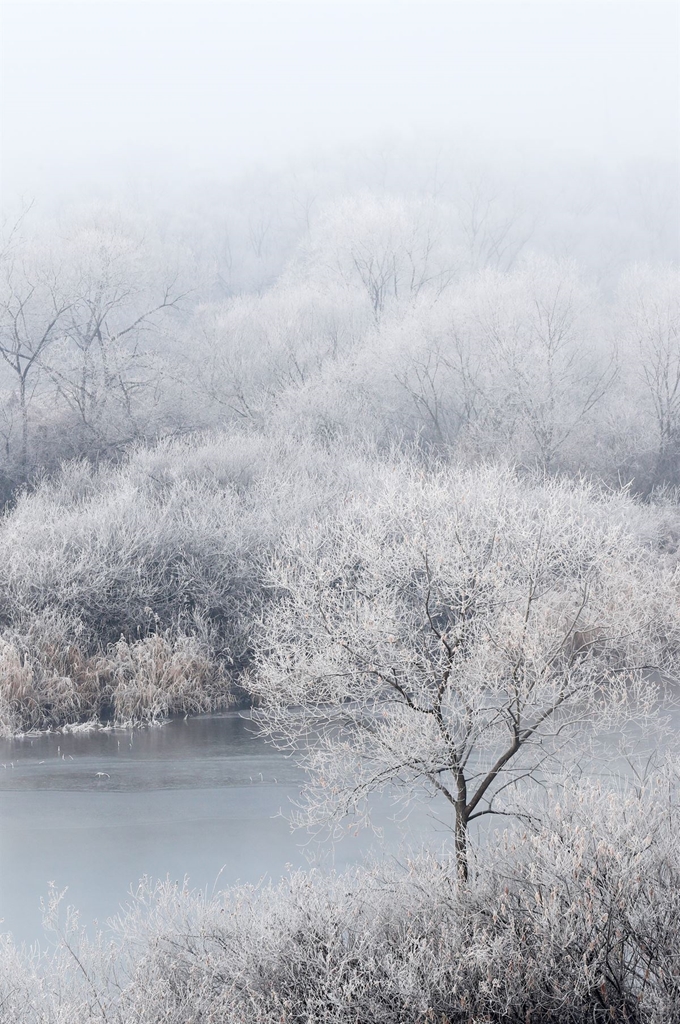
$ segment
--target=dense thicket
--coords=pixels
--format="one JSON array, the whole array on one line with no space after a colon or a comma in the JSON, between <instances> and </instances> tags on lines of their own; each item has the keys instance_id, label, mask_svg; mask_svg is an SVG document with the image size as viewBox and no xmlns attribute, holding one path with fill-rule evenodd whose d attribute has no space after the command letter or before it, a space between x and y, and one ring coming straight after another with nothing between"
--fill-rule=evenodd
<instances>
[{"instance_id":1,"label":"dense thicket","mask_svg":"<svg viewBox=\"0 0 680 1024\"><path fill-rule=\"evenodd\" d=\"M641 576L635 592L644 605L633 627L674 638L677 552L680 523L676 504L669 500L643 505L628 495L564 482L553 492L549 483L498 467L474 476L456 461L446 469L419 450L380 452L369 443L359 447L231 432L164 441L134 450L121 465L95 467L83 460L70 463L55 477L20 495L0 526L1 715L5 732L104 718L131 722L220 707L247 688L262 617L281 587L272 579L271 558L278 549L288 553L316 524L347 521L367 537L376 534L377 556L388 558L389 523L408 496L440 505L435 531L452 530L455 501L466 493L482 497L489 530L493 532L497 505L513 498L519 523L540 522L551 503L566 513L559 537L570 527L569 508L583 510L570 543L551 535L546 552L556 543L564 555L577 538L602 562L604 591L612 598L633 586L631 574ZM604 611L590 608L574 621L576 594L564 589L550 598L552 614L563 617L568 633L593 626ZM507 575L522 601L524 572L509 538ZM574 587L588 584L587 562L573 548ZM603 524L618 537L615 562L605 562L612 538L601 548ZM328 551L340 568L345 557L341 540ZM415 580L416 567L406 567L407 578ZM395 548L384 565L394 565Z\"/></svg>"},{"instance_id":2,"label":"dense thicket","mask_svg":"<svg viewBox=\"0 0 680 1024\"><path fill-rule=\"evenodd\" d=\"M82 461L72 463L55 478L22 495L3 523L1 534L2 706L4 729L40 728L99 717L134 721L225 706L249 662L252 632L266 598L261 572L262 561L287 526L304 521L312 509L335 507L353 486L369 486L373 465L366 456L346 454L333 460L328 449L286 441L271 442L258 436L233 433L162 442L151 449L139 448L120 466L94 468Z\"/></svg>"}]
</instances>

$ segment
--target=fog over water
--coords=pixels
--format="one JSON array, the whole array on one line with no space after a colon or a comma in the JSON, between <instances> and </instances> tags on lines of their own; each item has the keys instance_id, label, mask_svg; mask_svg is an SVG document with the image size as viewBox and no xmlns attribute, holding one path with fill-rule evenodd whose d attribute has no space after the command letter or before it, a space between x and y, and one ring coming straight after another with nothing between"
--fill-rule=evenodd
<instances>
[{"instance_id":1,"label":"fog over water","mask_svg":"<svg viewBox=\"0 0 680 1024\"><path fill-rule=\"evenodd\" d=\"M67 889L67 901L80 910L84 924L103 923L124 904L130 885L144 875L181 881L187 876L191 885L210 891L233 883L277 879L289 866L306 866L315 859L342 868L384 848L372 833L349 831L340 843L319 845L308 834L291 831L289 817L305 778L293 759L263 743L247 716L231 713L170 721L163 726L134 731L118 729L23 737L0 742L0 931L10 930L19 942L41 939L40 897L47 897L48 881ZM376 825L383 828L387 849L398 856L401 843L417 848L426 840L448 833L425 802L406 821L386 799L376 815Z\"/></svg>"}]
</instances>

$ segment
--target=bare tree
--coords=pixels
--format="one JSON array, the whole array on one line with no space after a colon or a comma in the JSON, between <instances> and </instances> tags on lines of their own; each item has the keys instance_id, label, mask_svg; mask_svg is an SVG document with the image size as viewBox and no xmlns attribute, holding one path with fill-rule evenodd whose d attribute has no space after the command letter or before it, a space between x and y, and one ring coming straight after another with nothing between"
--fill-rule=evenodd
<instances>
[{"instance_id":1,"label":"bare tree","mask_svg":"<svg viewBox=\"0 0 680 1024\"><path fill-rule=\"evenodd\" d=\"M452 812L458 870L467 877L468 826L480 816L505 812L500 796L510 786L525 785L584 757L584 736L591 730L651 714L658 695L650 673L670 670L678 659L678 583L636 538L636 506L625 497L604 497L585 487L555 483L527 488L506 471L488 468L472 471L447 470L424 477L419 471L387 466L376 472L373 497L358 496L336 517L319 520L285 538L267 573L277 598L264 620L257 644L257 670L253 685L262 705L258 716L266 736L298 753L312 777L298 820L313 827L351 813L366 821L370 792L396 788L407 802L421 792L445 798Z\"/></svg>"},{"instance_id":2,"label":"bare tree","mask_svg":"<svg viewBox=\"0 0 680 1024\"><path fill-rule=\"evenodd\" d=\"M456 296L450 292L435 303L424 301L414 305L405 316L392 323L384 323L376 346L380 369L378 385L383 395L386 390L386 378L394 381L400 394L399 409L400 427L405 430L413 423L411 432L436 445L450 445L462 440L476 430L479 420L484 414L484 355L461 317Z\"/></svg>"},{"instance_id":3,"label":"bare tree","mask_svg":"<svg viewBox=\"0 0 680 1024\"><path fill-rule=\"evenodd\" d=\"M118 232L94 228L74 233L64 246L64 259L68 264L71 300L61 325L61 341L46 364L59 396L76 415L90 439L101 440L111 425L109 419L121 419L129 439L140 432L136 420L138 411L146 416L156 403L161 363L149 343L169 313L178 309L185 294L176 271L168 270L158 263L156 254L141 240Z\"/></svg>"},{"instance_id":4,"label":"bare tree","mask_svg":"<svg viewBox=\"0 0 680 1024\"><path fill-rule=\"evenodd\" d=\"M470 337L469 346L487 354L480 386L484 391L482 432L496 421L501 437L504 433L507 456L530 460L549 472L584 433L595 410L615 381L618 369L612 353L599 340L597 307L590 289L581 281L573 263L535 256L523 258L509 275L486 271L469 280L466 297L461 301L461 319Z\"/></svg>"},{"instance_id":5,"label":"bare tree","mask_svg":"<svg viewBox=\"0 0 680 1024\"><path fill-rule=\"evenodd\" d=\"M449 286L460 261L458 255L450 246L445 227L447 211L432 203L366 194L332 202L318 217L302 250L302 263L311 277L327 276L333 281L342 281L349 285L360 285L369 300L376 322L380 321L388 303L414 300L426 288L438 295Z\"/></svg>"},{"instance_id":6,"label":"bare tree","mask_svg":"<svg viewBox=\"0 0 680 1024\"><path fill-rule=\"evenodd\" d=\"M670 476L677 482L678 465L680 461L680 273L672 267L639 266L631 269L621 281L622 331L634 387L641 384L651 407L654 425L655 477L661 482Z\"/></svg>"},{"instance_id":7,"label":"bare tree","mask_svg":"<svg viewBox=\"0 0 680 1024\"><path fill-rule=\"evenodd\" d=\"M24 475L28 468L29 426L29 407L34 394L48 347L53 344L64 327L67 315L73 307L73 300L66 295L59 273L46 261L36 259L34 254L7 249L7 258L3 261L2 294L0 301L0 355L11 371L16 388L20 415L20 470Z\"/></svg>"},{"instance_id":8,"label":"bare tree","mask_svg":"<svg viewBox=\"0 0 680 1024\"><path fill-rule=\"evenodd\" d=\"M587 436L596 409L614 382L618 368L612 353L598 340L599 311L592 292L582 283L573 264L533 256L521 258L513 271L507 273L486 269L470 275L434 303L425 300L413 305L405 316L381 323L382 377L392 376L409 400L422 434L438 443L461 443L488 456L504 456L552 470L576 449L578 440Z\"/></svg>"},{"instance_id":9,"label":"bare tree","mask_svg":"<svg viewBox=\"0 0 680 1024\"><path fill-rule=\"evenodd\" d=\"M511 268L517 257L527 244L533 232L533 224L526 224L526 214L517 198L501 194L499 189L494 188L487 175L477 169L475 173L460 183L455 194L458 227L462 237L468 263L471 268L480 269L484 267L506 270Z\"/></svg>"}]
</instances>

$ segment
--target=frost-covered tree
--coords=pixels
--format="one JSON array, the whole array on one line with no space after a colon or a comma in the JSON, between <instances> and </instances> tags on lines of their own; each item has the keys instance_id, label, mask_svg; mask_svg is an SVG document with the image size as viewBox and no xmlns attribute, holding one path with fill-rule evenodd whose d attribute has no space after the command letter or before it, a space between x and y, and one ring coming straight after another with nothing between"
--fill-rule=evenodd
<instances>
[{"instance_id":1,"label":"frost-covered tree","mask_svg":"<svg viewBox=\"0 0 680 1024\"><path fill-rule=\"evenodd\" d=\"M59 337L74 302L64 285L63 276L48 255L38 247L23 244L8 248L1 262L0 279L0 355L9 374L9 395L4 404L5 418L10 427L5 432L6 455L11 455L12 439L12 404L19 408L19 463L21 476L27 472L29 457L29 410L43 370L46 353Z\"/></svg>"},{"instance_id":2,"label":"frost-covered tree","mask_svg":"<svg viewBox=\"0 0 680 1024\"><path fill-rule=\"evenodd\" d=\"M187 327L188 344L185 363L187 375L203 409L211 407L219 420L262 422L270 419L279 397L286 389L294 392L319 376L327 364L351 352L362 339L369 317L360 293L333 286L322 289L311 284L286 281L262 296L243 295L224 302L198 307Z\"/></svg>"},{"instance_id":3,"label":"frost-covered tree","mask_svg":"<svg viewBox=\"0 0 680 1024\"><path fill-rule=\"evenodd\" d=\"M370 792L396 788L407 801L420 791L445 798L452 813L459 872L466 877L468 827L477 817L503 811L502 792L578 760L581 742L596 729L651 715L659 694L651 675L670 670L677 661L680 632L678 580L641 541L639 512L628 498L601 495L587 487L554 482L529 487L501 469L445 470L427 475L407 467L386 466L376 474L372 494L361 492L342 510L287 535L267 570L275 595L257 639L257 669L253 685L262 705L259 715L265 734L299 752L312 777L299 821L314 826L350 814L366 819Z\"/></svg>"},{"instance_id":4,"label":"frost-covered tree","mask_svg":"<svg viewBox=\"0 0 680 1024\"><path fill-rule=\"evenodd\" d=\"M627 400L635 404L635 395L639 395L649 428L651 454L655 464L654 474L657 483L669 478L677 482L680 469L680 274L676 267L643 265L631 268L623 275L620 286L619 330L624 354L628 387Z\"/></svg>"},{"instance_id":5,"label":"frost-covered tree","mask_svg":"<svg viewBox=\"0 0 680 1024\"><path fill-rule=\"evenodd\" d=\"M175 255L144 239L138 228L105 218L74 227L60 245L60 257L66 270L71 302L61 327L60 343L54 347L47 366L60 400L74 415L86 443L97 445L112 438L130 439L145 433L144 427L159 402L163 367L155 343L163 327L169 327L168 316L177 311L185 295Z\"/></svg>"},{"instance_id":6,"label":"frost-covered tree","mask_svg":"<svg viewBox=\"0 0 680 1024\"><path fill-rule=\"evenodd\" d=\"M466 340L466 349L475 353L480 369L476 380L482 396L476 428L482 450L506 452L510 457L540 465L545 470L553 470L561 460L578 462L573 453L616 376L613 356L599 340L597 296L580 277L576 265L533 255L522 258L509 275L487 270L468 280L459 300L459 332Z\"/></svg>"},{"instance_id":7,"label":"frost-covered tree","mask_svg":"<svg viewBox=\"0 0 680 1024\"><path fill-rule=\"evenodd\" d=\"M347 286L358 286L365 291L376 321L380 320L389 304L412 301L426 289L437 295L449 286L462 259L461 253L452 242L452 230L446 226L452 214L443 206L432 202L365 193L330 202L313 223L308 237L303 243L293 271L317 282L340 282Z\"/></svg>"}]
</instances>

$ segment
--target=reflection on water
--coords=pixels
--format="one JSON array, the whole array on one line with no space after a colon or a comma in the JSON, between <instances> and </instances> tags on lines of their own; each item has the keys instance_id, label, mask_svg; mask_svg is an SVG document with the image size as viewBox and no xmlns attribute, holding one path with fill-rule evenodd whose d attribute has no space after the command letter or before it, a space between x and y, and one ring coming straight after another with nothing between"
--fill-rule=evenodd
<instances>
[{"instance_id":1,"label":"reflection on water","mask_svg":"<svg viewBox=\"0 0 680 1024\"><path fill-rule=\"evenodd\" d=\"M0 930L11 930L18 940L32 941L41 936L40 897L45 895L49 880L68 890L68 901L80 909L82 922L104 921L124 902L129 886L145 874L181 880L187 874L192 885L209 889L239 881L258 881L263 875L280 876L287 864L304 865L317 847L303 847L307 837L292 833L284 816L300 790L304 777L293 761L254 735L252 723L236 713L179 720L139 731L113 730L45 735L0 741ZM417 808L406 824L396 824L387 805L378 812L377 822L385 828L386 847L395 851L404 837L419 846L425 836L440 836L442 829L425 804ZM357 836L348 836L327 854L338 868L360 859L376 840L366 831Z\"/></svg>"}]
</instances>

